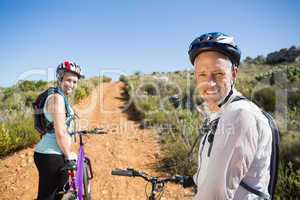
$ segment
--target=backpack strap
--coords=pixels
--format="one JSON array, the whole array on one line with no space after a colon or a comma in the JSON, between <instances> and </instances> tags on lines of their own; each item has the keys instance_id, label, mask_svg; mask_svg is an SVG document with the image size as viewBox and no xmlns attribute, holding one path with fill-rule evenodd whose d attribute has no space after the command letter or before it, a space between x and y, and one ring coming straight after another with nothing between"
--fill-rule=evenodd
<instances>
[{"instance_id":1,"label":"backpack strap","mask_svg":"<svg viewBox=\"0 0 300 200\"><path fill-rule=\"evenodd\" d=\"M264 193L261 192L253 188L247 184L242 180L240 183L240 185L250 192L255 194L260 197L267 200L272 200L274 196L277 180L278 165L279 157L279 142L280 144L279 130L274 120L271 115L267 112L261 109L262 114L268 119L268 122L272 132L272 149L270 163L270 178L268 187L268 191L270 195L270 197ZM233 102L241 100L248 100L246 97L242 96L237 96L231 101Z\"/></svg>"},{"instance_id":2,"label":"backpack strap","mask_svg":"<svg viewBox=\"0 0 300 200\"><path fill-rule=\"evenodd\" d=\"M266 193L260 192L260 191L253 188L246 183L242 180L240 183L241 186L248 191L264 199L265 200L270 200L269 195L265 194Z\"/></svg>"},{"instance_id":3,"label":"backpack strap","mask_svg":"<svg viewBox=\"0 0 300 200\"><path fill-rule=\"evenodd\" d=\"M70 124L73 119L73 117L68 100L63 91L58 87L53 87L48 90L48 96L54 94L58 93L59 94L64 98L64 102L66 113L66 125L69 127ZM48 131L54 130L53 123L54 122L48 122L50 121L46 120L46 126Z\"/></svg>"},{"instance_id":4,"label":"backpack strap","mask_svg":"<svg viewBox=\"0 0 300 200\"><path fill-rule=\"evenodd\" d=\"M65 106L66 112L66 116L67 118L71 116L72 114L69 103L67 98L63 92L59 87L56 87L55 89L55 93L59 93L62 97L63 95Z\"/></svg>"},{"instance_id":5,"label":"backpack strap","mask_svg":"<svg viewBox=\"0 0 300 200\"><path fill-rule=\"evenodd\" d=\"M68 128L70 125L72 120L74 119L74 115L72 113L72 111L71 111L69 102L66 96L62 90L58 87L56 87L56 93L58 93L63 96L65 105L66 115L66 122L65 122Z\"/></svg>"},{"instance_id":6,"label":"backpack strap","mask_svg":"<svg viewBox=\"0 0 300 200\"><path fill-rule=\"evenodd\" d=\"M277 126L276 125L274 120L270 114L263 110L262 111L263 113L266 117L267 118L272 131L272 150L270 164L270 178L268 190L271 197L273 199L277 182L278 165L279 159L279 147L280 139L279 130Z\"/></svg>"}]
</instances>

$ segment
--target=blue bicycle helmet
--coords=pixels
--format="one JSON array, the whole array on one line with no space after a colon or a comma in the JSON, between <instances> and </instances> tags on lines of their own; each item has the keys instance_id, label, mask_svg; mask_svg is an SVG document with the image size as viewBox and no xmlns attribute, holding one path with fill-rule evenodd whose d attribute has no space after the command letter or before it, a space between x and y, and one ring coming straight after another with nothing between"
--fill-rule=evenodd
<instances>
[{"instance_id":1,"label":"blue bicycle helmet","mask_svg":"<svg viewBox=\"0 0 300 200\"><path fill-rule=\"evenodd\" d=\"M202 35L194 40L190 45L189 50L188 52L191 63L194 65L195 58L202 52L207 51L217 51L229 57L229 58L234 65L238 66L240 63L241 52L237 45L236 45L233 37L220 32L213 32L211 33L207 33Z\"/></svg>"}]
</instances>

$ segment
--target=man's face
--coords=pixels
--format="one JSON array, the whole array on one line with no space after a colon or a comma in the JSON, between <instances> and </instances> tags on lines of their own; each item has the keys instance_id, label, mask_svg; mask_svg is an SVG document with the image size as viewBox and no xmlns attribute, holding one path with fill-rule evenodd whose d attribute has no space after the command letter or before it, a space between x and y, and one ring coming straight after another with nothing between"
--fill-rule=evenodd
<instances>
[{"instance_id":1,"label":"man's face","mask_svg":"<svg viewBox=\"0 0 300 200\"><path fill-rule=\"evenodd\" d=\"M199 90L201 96L208 105L218 105L223 98L227 95L231 88L231 85L235 79L237 71L237 69L232 70L232 65L228 57L218 52L212 51L207 51L199 54L196 58L194 63L195 69L195 77L197 82L197 86Z\"/></svg>"},{"instance_id":2,"label":"man's face","mask_svg":"<svg viewBox=\"0 0 300 200\"><path fill-rule=\"evenodd\" d=\"M68 72L66 72L61 82L59 82L59 85L60 87L66 95L67 95L71 94L76 87L77 87L78 77L76 74Z\"/></svg>"}]
</instances>

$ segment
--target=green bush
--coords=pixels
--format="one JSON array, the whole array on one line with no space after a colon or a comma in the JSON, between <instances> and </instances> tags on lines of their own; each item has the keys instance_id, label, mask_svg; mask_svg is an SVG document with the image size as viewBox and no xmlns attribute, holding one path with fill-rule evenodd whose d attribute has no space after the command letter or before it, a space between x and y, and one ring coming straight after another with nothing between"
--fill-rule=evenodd
<instances>
[{"instance_id":1,"label":"green bush","mask_svg":"<svg viewBox=\"0 0 300 200\"><path fill-rule=\"evenodd\" d=\"M8 97L12 96L15 90L14 88L5 88L3 91L3 96L4 94L3 100L5 101Z\"/></svg>"},{"instance_id":2,"label":"green bush","mask_svg":"<svg viewBox=\"0 0 300 200\"><path fill-rule=\"evenodd\" d=\"M24 92L28 91L32 91L36 89L35 84L35 82L33 81L26 80L19 82L18 85L17 85L20 90Z\"/></svg>"},{"instance_id":3,"label":"green bush","mask_svg":"<svg viewBox=\"0 0 300 200\"><path fill-rule=\"evenodd\" d=\"M268 112L274 112L275 110L276 98L276 94L274 88L270 87L266 87L266 88L261 89L255 92L254 92L253 96L253 100L257 105L261 106L265 110Z\"/></svg>"},{"instance_id":4,"label":"green bush","mask_svg":"<svg viewBox=\"0 0 300 200\"><path fill-rule=\"evenodd\" d=\"M292 161L287 163L281 162L279 164L278 175L278 177L275 195L275 199L278 200L284 200L288 199L295 200L299 199L300 195L300 171L298 170L296 171L293 167Z\"/></svg>"},{"instance_id":5,"label":"green bush","mask_svg":"<svg viewBox=\"0 0 300 200\"><path fill-rule=\"evenodd\" d=\"M25 102L25 106L30 107L32 106L32 104L36 99L38 95L38 93L33 91L28 91L30 92L26 92L24 95Z\"/></svg>"},{"instance_id":6,"label":"green bush","mask_svg":"<svg viewBox=\"0 0 300 200\"><path fill-rule=\"evenodd\" d=\"M74 99L75 103L76 103L83 99L87 97L87 93L85 89L86 88L81 87L77 87L79 88L76 88L74 95Z\"/></svg>"},{"instance_id":7,"label":"green bush","mask_svg":"<svg viewBox=\"0 0 300 200\"><path fill-rule=\"evenodd\" d=\"M176 140L171 137L173 136L167 136L169 137L165 137L164 143L162 149L164 153L165 156L162 162L161 170L170 173L175 174L179 174L192 175L196 172L197 166L197 159L193 158L189 159L188 154L190 150L187 146L184 145L184 142L179 136Z\"/></svg>"},{"instance_id":8,"label":"green bush","mask_svg":"<svg viewBox=\"0 0 300 200\"><path fill-rule=\"evenodd\" d=\"M48 82L40 80L36 82L35 85L36 89L41 90L47 89L45 88L48 87Z\"/></svg>"},{"instance_id":9,"label":"green bush","mask_svg":"<svg viewBox=\"0 0 300 200\"><path fill-rule=\"evenodd\" d=\"M26 117L20 116L20 118L15 120L14 122L6 123L0 123L0 157L7 155L7 154L20 149L30 146L38 141L40 137L38 133L35 130L33 126L33 121L31 117L32 116Z\"/></svg>"},{"instance_id":10,"label":"green bush","mask_svg":"<svg viewBox=\"0 0 300 200\"><path fill-rule=\"evenodd\" d=\"M292 162L294 166L296 169L300 169L300 156L299 152L300 146L300 137L299 132L283 132L285 133L281 133L280 153L280 157L284 162L285 163Z\"/></svg>"},{"instance_id":11,"label":"green bush","mask_svg":"<svg viewBox=\"0 0 300 200\"><path fill-rule=\"evenodd\" d=\"M158 112L160 108L160 103L159 105L160 99L158 96L150 96L146 97L140 96L138 97L136 97L133 102L134 102L135 105L136 103L136 107L139 111L140 112L147 114L147 113L151 113Z\"/></svg>"},{"instance_id":12,"label":"green bush","mask_svg":"<svg viewBox=\"0 0 300 200\"><path fill-rule=\"evenodd\" d=\"M126 84L127 84L129 80L128 81L128 77L124 75L120 75L119 80L120 81Z\"/></svg>"},{"instance_id":13,"label":"green bush","mask_svg":"<svg viewBox=\"0 0 300 200\"><path fill-rule=\"evenodd\" d=\"M198 151L198 146L194 146L193 152L191 152L193 146L198 136L198 128L201 121L196 114L191 112L187 110L177 110L167 116L169 120L167 123L169 125L163 130L164 134L161 134L162 146L163 152L165 152L165 157L163 161L164 165L161 167L170 172L174 174L178 174L193 175L196 171L197 167Z\"/></svg>"},{"instance_id":14,"label":"green bush","mask_svg":"<svg viewBox=\"0 0 300 200\"><path fill-rule=\"evenodd\" d=\"M296 108L300 108L300 90L295 90L297 91L289 91L288 94L288 102L289 108L293 109Z\"/></svg>"},{"instance_id":15,"label":"green bush","mask_svg":"<svg viewBox=\"0 0 300 200\"><path fill-rule=\"evenodd\" d=\"M158 95L159 91L158 92L155 86L156 85L150 84L152 83L148 83L144 85L143 85L141 89L139 90L143 91L143 94L150 95Z\"/></svg>"}]
</instances>

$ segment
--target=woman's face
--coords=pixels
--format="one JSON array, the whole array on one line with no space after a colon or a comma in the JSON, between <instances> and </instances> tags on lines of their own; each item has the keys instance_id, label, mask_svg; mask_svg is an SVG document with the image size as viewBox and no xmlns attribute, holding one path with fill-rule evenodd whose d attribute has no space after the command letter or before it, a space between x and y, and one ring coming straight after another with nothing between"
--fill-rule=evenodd
<instances>
[{"instance_id":1,"label":"woman's face","mask_svg":"<svg viewBox=\"0 0 300 200\"><path fill-rule=\"evenodd\" d=\"M70 95L74 90L77 87L78 77L76 74L68 72L67 71L63 77L62 81L59 82L59 86L63 91L66 95Z\"/></svg>"},{"instance_id":2,"label":"woman's face","mask_svg":"<svg viewBox=\"0 0 300 200\"><path fill-rule=\"evenodd\" d=\"M223 98L227 95L231 88L232 83L235 79L237 73L236 69L232 70L232 65L229 59L224 55L220 53L213 51L206 51L208 52L203 52L199 54L195 60L195 76L200 94L202 98L206 101L208 105L214 106L218 105Z\"/></svg>"}]
</instances>

